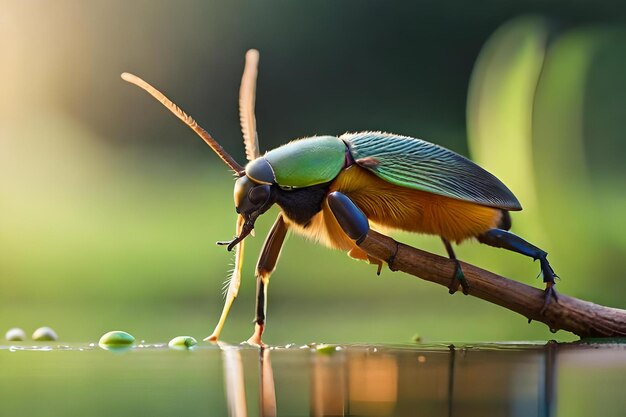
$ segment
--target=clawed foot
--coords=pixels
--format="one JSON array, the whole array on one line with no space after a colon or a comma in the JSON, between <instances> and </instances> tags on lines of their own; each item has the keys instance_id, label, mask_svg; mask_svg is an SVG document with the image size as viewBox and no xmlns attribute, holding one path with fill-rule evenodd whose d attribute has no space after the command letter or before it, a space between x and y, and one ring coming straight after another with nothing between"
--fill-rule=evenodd
<instances>
[{"instance_id":1,"label":"clawed foot","mask_svg":"<svg viewBox=\"0 0 626 417\"><path fill-rule=\"evenodd\" d=\"M455 265L456 263L454 275L452 281L449 286L449 293L454 294L457 290L459 285L461 285L463 294L468 295L470 289L469 284L466 279L460 265L459 261L455 259Z\"/></svg>"},{"instance_id":2,"label":"clawed foot","mask_svg":"<svg viewBox=\"0 0 626 417\"><path fill-rule=\"evenodd\" d=\"M263 348L267 347L268 346L264 344L261 337L264 329L264 324L257 324L259 323L255 324L255 330L253 334L246 342L247 344Z\"/></svg>"},{"instance_id":3,"label":"clawed foot","mask_svg":"<svg viewBox=\"0 0 626 417\"><path fill-rule=\"evenodd\" d=\"M215 343L218 341L218 337L214 332L213 334L209 336L202 340L210 342Z\"/></svg>"},{"instance_id":4,"label":"clawed foot","mask_svg":"<svg viewBox=\"0 0 626 417\"><path fill-rule=\"evenodd\" d=\"M241 343L246 343L252 346L263 348L265 348L268 346L262 341L260 333L259 335L255 330L255 333L246 341ZM219 344L218 339L215 335L211 335L211 336L205 338L204 341L210 342L214 344Z\"/></svg>"},{"instance_id":5,"label":"clawed foot","mask_svg":"<svg viewBox=\"0 0 626 417\"><path fill-rule=\"evenodd\" d=\"M541 274L543 278L543 281L547 283L554 283L555 279L559 278L554 271L548 261L546 257L545 256L540 258L539 257L541 269Z\"/></svg>"},{"instance_id":6,"label":"clawed foot","mask_svg":"<svg viewBox=\"0 0 626 417\"><path fill-rule=\"evenodd\" d=\"M554 299L554 301L558 303L558 296L556 291L554 288L554 282L548 282L544 291L544 304L541 310L540 309L540 314L543 315L553 299Z\"/></svg>"},{"instance_id":7,"label":"clawed foot","mask_svg":"<svg viewBox=\"0 0 626 417\"><path fill-rule=\"evenodd\" d=\"M544 315L553 298L555 302L558 302L558 297L557 293L554 288L555 284L555 279L559 278L554 271L547 260L545 256L539 259L541 266L541 272L543 280L546 284L546 287L544 291L544 304L540 312L541 315Z\"/></svg>"},{"instance_id":8,"label":"clawed foot","mask_svg":"<svg viewBox=\"0 0 626 417\"><path fill-rule=\"evenodd\" d=\"M248 339L245 343L246 343L249 345L262 348L266 348L268 346L258 337L255 336L257 335L254 335Z\"/></svg>"}]
</instances>

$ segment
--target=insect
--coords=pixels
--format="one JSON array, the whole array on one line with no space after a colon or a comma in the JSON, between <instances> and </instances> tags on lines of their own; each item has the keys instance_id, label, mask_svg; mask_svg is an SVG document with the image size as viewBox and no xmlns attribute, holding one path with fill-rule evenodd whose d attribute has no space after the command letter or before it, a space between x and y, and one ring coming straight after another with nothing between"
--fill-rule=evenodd
<instances>
[{"instance_id":1,"label":"insect","mask_svg":"<svg viewBox=\"0 0 626 417\"><path fill-rule=\"evenodd\" d=\"M124 73L121 78L146 90L198 134L235 174L234 199L237 216L235 237L231 241L217 243L235 251L235 265L228 287L222 313L213 333L204 340L217 341L231 306L239 291L245 238L253 231L256 219L277 203L280 211L266 239L256 267L257 288L255 330L248 342L261 346L266 317L268 283L277 263L285 237L290 230L329 247L345 251L353 258L365 260L378 265L378 273L385 262L392 268L394 257L385 260L370 258L358 245L371 228L377 229L396 229L440 236L449 256L457 265L449 289L452 294L460 287L466 295L470 288L451 245L473 237L484 244L517 252L539 261L545 285L544 309L557 294L554 288L556 275L547 260L547 253L510 232L511 220L509 212L523 209L518 200L500 180L468 159L440 146L415 138L379 132L348 133L340 136L316 136L293 141L260 156L255 116L256 84L259 53L251 49L247 54L240 90L239 107L241 125L248 162L245 168L239 164L193 119L152 86L132 74Z\"/></svg>"}]
</instances>

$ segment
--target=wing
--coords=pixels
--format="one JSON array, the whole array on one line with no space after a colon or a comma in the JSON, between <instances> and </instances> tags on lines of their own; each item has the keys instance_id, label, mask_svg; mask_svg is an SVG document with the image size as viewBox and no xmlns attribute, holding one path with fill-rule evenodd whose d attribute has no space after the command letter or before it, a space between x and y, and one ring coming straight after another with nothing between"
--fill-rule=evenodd
<instances>
[{"instance_id":1,"label":"wing","mask_svg":"<svg viewBox=\"0 0 626 417\"><path fill-rule=\"evenodd\" d=\"M259 54L257 50L251 49L246 54L245 68L242 77L239 96L239 109L241 129L243 134L247 159L251 161L259 157L260 155L256 126L255 109L256 83L258 70Z\"/></svg>"},{"instance_id":2,"label":"wing","mask_svg":"<svg viewBox=\"0 0 626 417\"><path fill-rule=\"evenodd\" d=\"M378 132L363 132L351 134L345 134L340 137L347 145L355 162L388 182L405 187L415 189L487 206L510 210L521 210L520 203L510 190L497 178L465 157L447 149L420 139Z\"/></svg>"}]
</instances>

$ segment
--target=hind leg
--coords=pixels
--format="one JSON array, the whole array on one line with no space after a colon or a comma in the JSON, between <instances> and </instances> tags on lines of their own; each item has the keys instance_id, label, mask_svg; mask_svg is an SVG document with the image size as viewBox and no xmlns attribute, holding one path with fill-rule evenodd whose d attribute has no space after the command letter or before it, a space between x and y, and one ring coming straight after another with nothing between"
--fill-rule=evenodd
<instances>
[{"instance_id":1,"label":"hind leg","mask_svg":"<svg viewBox=\"0 0 626 417\"><path fill-rule=\"evenodd\" d=\"M469 285L465 277L460 264L453 250L451 243L447 239L441 238L446 248L446 250L450 259L455 261L455 270L452 281L449 287L449 293L454 294L457 290L460 283L463 292L466 296L469 291Z\"/></svg>"},{"instance_id":2,"label":"hind leg","mask_svg":"<svg viewBox=\"0 0 626 417\"><path fill-rule=\"evenodd\" d=\"M494 247L503 248L509 250L531 257L535 260L539 260L544 283L546 284L544 299L544 305L541 311L543 313L553 298L558 301L557 293L554 288L556 275L552 268L547 260L547 253L539 248L531 244L520 237L510 232L500 229L492 229L476 237L480 242Z\"/></svg>"}]
</instances>

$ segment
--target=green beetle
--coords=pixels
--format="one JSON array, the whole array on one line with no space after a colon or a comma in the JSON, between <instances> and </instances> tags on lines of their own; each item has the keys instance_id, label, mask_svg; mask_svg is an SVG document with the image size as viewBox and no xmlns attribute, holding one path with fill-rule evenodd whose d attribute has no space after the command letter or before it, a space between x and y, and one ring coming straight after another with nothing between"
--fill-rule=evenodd
<instances>
[{"instance_id":1,"label":"green beetle","mask_svg":"<svg viewBox=\"0 0 626 417\"><path fill-rule=\"evenodd\" d=\"M236 237L230 241L217 243L236 250L234 271L229 283L224 308L215 330L206 340L216 341L239 289L245 237L253 231L256 219L276 203L280 208L280 212L266 239L256 267L257 293L255 329L249 343L261 346L266 316L267 286L280 254L283 243L289 230L333 248L345 251L353 258L367 260L378 265L378 273L384 262L392 266L393 259L382 260L369 257L358 245L371 229L395 229L440 236L450 257L457 264L450 285L450 293L454 293L460 285L467 295L469 287L451 245L472 237L485 244L514 251L540 261L542 276L546 284L544 307L557 295L554 289L556 275L547 260L547 253L508 231L512 225L509 211L521 210L521 205L511 191L494 176L466 158L447 149L420 139L380 132L351 133L338 136L317 136L292 141L260 156L254 111L257 71L259 55L255 49L246 53L246 62L240 90L240 117L248 164L243 168L203 129L190 117L152 86L134 75L123 73L122 78L144 89L163 104L198 134L237 175L234 190L235 207L237 212Z\"/></svg>"}]
</instances>

